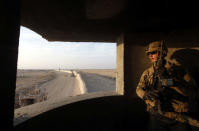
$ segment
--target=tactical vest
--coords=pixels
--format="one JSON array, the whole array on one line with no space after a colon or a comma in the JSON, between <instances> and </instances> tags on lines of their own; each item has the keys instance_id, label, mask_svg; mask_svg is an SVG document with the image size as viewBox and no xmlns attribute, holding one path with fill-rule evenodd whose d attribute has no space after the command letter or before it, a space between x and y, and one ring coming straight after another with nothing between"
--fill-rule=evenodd
<instances>
[{"instance_id":1,"label":"tactical vest","mask_svg":"<svg viewBox=\"0 0 199 131\"><path fill-rule=\"evenodd\" d=\"M192 89L193 84L191 84L191 80L190 76L186 73L186 71L179 67L174 67L176 68L171 68L167 71L169 71L171 75L170 76L173 81L173 85L168 86L162 93L162 96L160 96L160 101L159 99L157 103L157 100L145 100L145 101L147 105L147 111L151 112L152 113L157 112L157 113L161 111L163 113L167 113L168 117L170 111L172 116L172 112L183 113L187 113L189 109L189 97L193 97L191 96L195 93L193 87ZM137 90L141 89L144 90L151 88L151 84L153 80L154 71L153 67L151 67L144 71L142 75L139 84L138 82ZM167 81L168 83L168 80L164 80Z\"/></svg>"}]
</instances>

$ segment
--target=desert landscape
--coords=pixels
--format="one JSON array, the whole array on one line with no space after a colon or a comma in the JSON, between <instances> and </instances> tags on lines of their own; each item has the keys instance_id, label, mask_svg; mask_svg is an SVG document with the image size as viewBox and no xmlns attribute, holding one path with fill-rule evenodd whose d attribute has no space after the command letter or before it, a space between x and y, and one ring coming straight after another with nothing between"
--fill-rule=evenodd
<instances>
[{"instance_id":1,"label":"desert landscape","mask_svg":"<svg viewBox=\"0 0 199 131\"><path fill-rule=\"evenodd\" d=\"M21 121L25 120L25 118L29 118L46 111L50 109L52 105L55 107L57 102L70 100L71 97L73 97L91 93L103 92L116 91L116 70L112 69L84 69L80 70L18 70L17 75L16 87L15 102L15 125Z\"/></svg>"},{"instance_id":2,"label":"desert landscape","mask_svg":"<svg viewBox=\"0 0 199 131\"><path fill-rule=\"evenodd\" d=\"M15 96L15 109L26 105L31 104L38 102L40 102L46 100L46 92L44 88L40 88L40 87L42 84L47 82L50 81L56 77L56 73L52 70L18 70L17 73L16 87Z\"/></svg>"}]
</instances>

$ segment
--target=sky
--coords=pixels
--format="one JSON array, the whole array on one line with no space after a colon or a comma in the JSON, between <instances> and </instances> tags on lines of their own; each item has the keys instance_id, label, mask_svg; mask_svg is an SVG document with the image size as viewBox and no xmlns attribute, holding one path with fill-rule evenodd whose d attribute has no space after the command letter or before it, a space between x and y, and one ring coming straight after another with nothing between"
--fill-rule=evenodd
<instances>
[{"instance_id":1,"label":"sky","mask_svg":"<svg viewBox=\"0 0 199 131\"><path fill-rule=\"evenodd\" d=\"M43 38L38 34L27 28L21 26L20 33L19 47L18 64L18 69L115 69L116 67L116 43L107 43L85 42L50 42Z\"/></svg>"}]
</instances>

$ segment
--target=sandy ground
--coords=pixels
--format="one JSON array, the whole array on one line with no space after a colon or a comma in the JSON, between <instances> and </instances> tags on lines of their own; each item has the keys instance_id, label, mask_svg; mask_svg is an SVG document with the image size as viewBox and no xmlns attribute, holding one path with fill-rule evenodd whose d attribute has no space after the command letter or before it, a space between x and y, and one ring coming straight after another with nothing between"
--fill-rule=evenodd
<instances>
[{"instance_id":1,"label":"sandy ground","mask_svg":"<svg viewBox=\"0 0 199 131\"><path fill-rule=\"evenodd\" d=\"M16 89L17 90L25 88L30 88L36 86L37 86L50 80L54 79L55 75L55 72L52 70L17 70L17 74Z\"/></svg>"},{"instance_id":2,"label":"sandy ground","mask_svg":"<svg viewBox=\"0 0 199 131\"><path fill-rule=\"evenodd\" d=\"M75 77L71 76L71 74L63 72L56 72L57 78L53 80L42 85L40 88L45 88L47 93L47 100L54 102L58 101L57 100L65 98L71 96L75 96L81 94L80 90L77 84L77 79L76 81Z\"/></svg>"},{"instance_id":3,"label":"sandy ground","mask_svg":"<svg viewBox=\"0 0 199 131\"><path fill-rule=\"evenodd\" d=\"M35 101L39 102L44 101L46 96L45 92L46 92L44 88L40 88L41 85L56 78L56 71L52 70L17 70L17 74L15 98L15 108L20 108L20 106L24 106L27 104L23 103L19 103L22 101L19 99L28 98L35 98Z\"/></svg>"},{"instance_id":4,"label":"sandy ground","mask_svg":"<svg viewBox=\"0 0 199 131\"><path fill-rule=\"evenodd\" d=\"M88 93L84 95L79 95L81 94L78 85L77 79L69 73L61 72L56 72L56 77L50 81L44 83L39 87L41 88L45 88L47 92L47 100L45 101L30 105L20 108L15 110L15 114L14 125L15 125L24 121L34 116L52 109L60 106L74 102L79 100L93 98L106 95L111 95L116 94L115 91L116 90L115 83L115 78L113 74L115 74L114 70L113 70L111 75L111 71L108 72L103 74L102 72L93 71L89 70L93 73L86 71L80 73L82 77L82 78L85 83ZM101 74L99 75L96 74Z\"/></svg>"},{"instance_id":5,"label":"sandy ground","mask_svg":"<svg viewBox=\"0 0 199 131\"><path fill-rule=\"evenodd\" d=\"M41 102L26 106L16 109L15 110L15 117L14 121L15 125L23 121L41 113L46 111L55 107L56 103L60 103L59 102L69 98L70 97L75 96L81 94L80 90L78 86L77 81L71 74L63 72L55 72L56 74L56 78L43 84L39 87L45 89L47 93L47 100L42 102Z\"/></svg>"}]
</instances>

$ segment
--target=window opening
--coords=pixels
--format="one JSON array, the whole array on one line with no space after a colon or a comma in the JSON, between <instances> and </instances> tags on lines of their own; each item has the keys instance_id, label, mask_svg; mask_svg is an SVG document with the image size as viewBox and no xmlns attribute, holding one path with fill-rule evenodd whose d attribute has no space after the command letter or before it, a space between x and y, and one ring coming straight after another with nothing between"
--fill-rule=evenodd
<instances>
[{"instance_id":1,"label":"window opening","mask_svg":"<svg viewBox=\"0 0 199 131\"><path fill-rule=\"evenodd\" d=\"M15 117L14 121L15 125L27 118L33 117L33 114L38 114L35 112L44 112L48 110L47 106L64 101L73 97L79 96L91 93L108 92L116 92L116 43L108 43L86 42L49 42L34 32L24 27L21 27L19 46L17 78L15 96ZM37 105L42 104L42 107Z\"/></svg>"}]
</instances>

